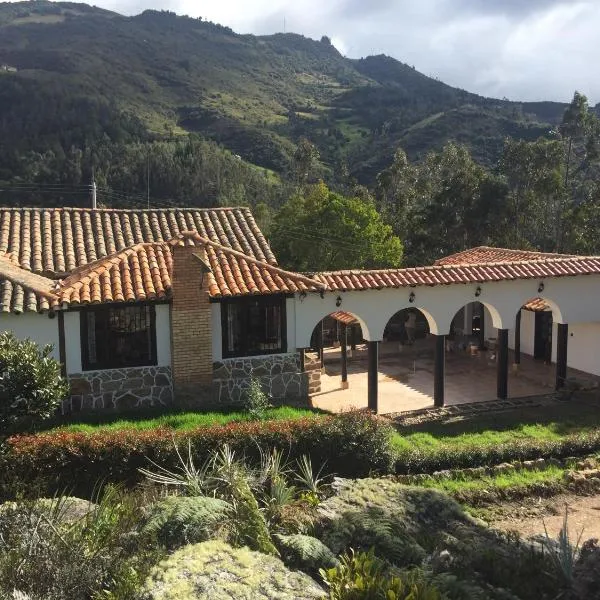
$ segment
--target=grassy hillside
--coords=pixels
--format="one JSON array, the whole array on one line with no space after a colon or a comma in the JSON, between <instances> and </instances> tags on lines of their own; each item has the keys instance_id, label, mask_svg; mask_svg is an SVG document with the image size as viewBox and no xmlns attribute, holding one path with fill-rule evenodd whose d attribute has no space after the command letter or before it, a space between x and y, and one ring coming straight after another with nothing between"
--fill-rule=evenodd
<instances>
[{"instance_id":1,"label":"grassy hillside","mask_svg":"<svg viewBox=\"0 0 600 600\"><path fill-rule=\"evenodd\" d=\"M0 64L10 68L0 69L0 179L11 179L17 160L30 152L68 152L71 147L84 148L107 143L125 144L150 139L172 139L193 132L218 142L248 162L284 174L298 139L304 135L318 146L325 174L333 174L343 162L358 179L368 184L389 161L396 146L402 144L413 158L454 139L467 143L482 162L494 163L505 135L529 138L542 134L560 119L565 106L555 103L516 103L487 99L438 82L393 59L382 55L359 60L346 59L324 38L317 42L292 33L266 36L239 35L222 26L165 12L148 11L131 18L82 4L38 2L0 3Z\"/></svg>"}]
</instances>

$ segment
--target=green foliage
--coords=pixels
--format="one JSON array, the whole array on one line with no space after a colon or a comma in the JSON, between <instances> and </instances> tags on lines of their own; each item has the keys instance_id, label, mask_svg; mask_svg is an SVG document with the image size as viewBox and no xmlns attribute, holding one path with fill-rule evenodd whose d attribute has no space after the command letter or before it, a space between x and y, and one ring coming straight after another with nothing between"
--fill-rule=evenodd
<instances>
[{"instance_id":1,"label":"green foliage","mask_svg":"<svg viewBox=\"0 0 600 600\"><path fill-rule=\"evenodd\" d=\"M0 511L0 596L9 598L13 589L47 600L87 600L101 589L111 593L119 588L123 594L110 596L116 600L130 598L143 579L150 566L161 557L161 553L147 544L147 539L135 534L140 508L135 496L123 494L120 490L108 488L94 509L77 519L68 518L69 499L57 498L52 502L23 502L4 505Z\"/></svg>"},{"instance_id":2,"label":"green foliage","mask_svg":"<svg viewBox=\"0 0 600 600\"><path fill-rule=\"evenodd\" d=\"M321 568L327 569L332 568L338 565L338 561L335 556L327 546L317 538L301 534L284 535L275 533L274 538L282 559L288 567L301 570L316 576Z\"/></svg>"},{"instance_id":3,"label":"green foliage","mask_svg":"<svg viewBox=\"0 0 600 600\"><path fill-rule=\"evenodd\" d=\"M544 542L552 569L565 588L572 588L574 581L574 572L576 563L579 556L581 539L584 531L580 532L575 542L572 541L569 533L568 520L568 506L565 506L565 512L563 520L563 524L559 532L556 540L552 539L547 530L544 522L544 528L545 538Z\"/></svg>"},{"instance_id":4,"label":"green foliage","mask_svg":"<svg viewBox=\"0 0 600 600\"><path fill-rule=\"evenodd\" d=\"M180 458L172 443L190 445L192 457L196 464L202 464L217 450L227 444L240 456L244 456L248 464L259 465L261 458L260 448L275 448L289 453L289 461L309 454L313 465L327 465L328 472L343 476L359 476L374 472L392 472L395 454L391 444L392 427L377 418L357 412L350 412L342 415L302 419L240 423L233 423L223 426L205 427L179 432L161 428L145 431L130 430L100 431L93 433L77 433L54 431L27 436L15 436L7 440L4 452L0 452L0 462L6 486L35 481L51 490L50 494L67 486L76 486L80 495L89 495L98 480L132 483L140 479L139 468L148 467L148 459L170 471L180 467Z\"/></svg>"},{"instance_id":5,"label":"green foliage","mask_svg":"<svg viewBox=\"0 0 600 600\"><path fill-rule=\"evenodd\" d=\"M187 544L192 544L202 542L218 535L219 529L227 530L228 522L232 515L232 506L222 499L199 496L170 496L151 505L148 511L148 516L142 530L144 534L156 538L159 543L171 550Z\"/></svg>"},{"instance_id":6,"label":"green foliage","mask_svg":"<svg viewBox=\"0 0 600 600\"><path fill-rule=\"evenodd\" d=\"M17 340L11 332L3 332L0 336L0 431L15 431L32 425L50 417L67 394L67 385L61 374L60 364L51 355L53 348L49 345L41 349L31 340Z\"/></svg>"},{"instance_id":7,"label":"green foliage","mask_svg":"<svg viewBox=\"0 0 600 600\"><path fill-rule=\"evenodd\" d=\"M245 408L251 419L261 420L265 419L268 410L270 406L269 399L262 389L259 380L253 377L251 380L249 387L245 395Z\"/></svg>"},{"instance_id":8,"label":"green foliage","mask_svg":"<svg viewBox=\"0 0 600 600\"><path fill-rule=\"evenodd\" d=\"M368 552L353 552L342 557L339 566L326 570L322 569L320 573L329 589L331 600L441 600L441 595L437 589L424 581L414 572L407 572L399 576L389 574L385 563L374 555L373 549Z\"/></svg>"},{"instance_id":9,"label":"green foliage","mask_svg":"<svg viewBox=\"0 0 600 600\"><path fill-rule=\"evenodd\" d=\"M194 600L198 598L208 598L215 600L262 598L277 598L281 600L305 600L327 597L322 589L309 577L303 573L288 570L278 558L252 551L247 548L235 549L220 541L211 541L200 544L187 546L177 551L153 569L140 595L143 600Z\"/></svg>"},{"instance_id":10,"label":"green foliage","mask_svg":"<svg viewBox=\"0 0 600 600\"><path fill-rule=\"evenodd\" d=\"M365 479L344 482L338 495L325 500L318 508L321 519L316 535L334 552L367 551L373 548L375 556L387 561L400 570L425 566L424 578L446 593L452 600L482 598L537 600L550 597L556 588L557 580L551 573L540 579L539 574L546 571L547 559L542 553L523 542L517 537L502 534L479 524L466 515L461 507L446 496L434 491L408 487L385 479Z\"/></svg>"},{"instance_id":11,"label":"green foliage","mask_svg":"<svg viewBox=\"0 0 600 600\"><path fill-rule=\"evenodd\" d=\"M322 183L307 187L304 193L293 196L276 215L271 229L271 242L280 262L289 268L300 271L331 270L349 268L370 268L399 266L402 258L402 243L392 233L391 227L384 223L373 202L357 198L349 198L331 191Z\"/></svg>"}]
</instances>

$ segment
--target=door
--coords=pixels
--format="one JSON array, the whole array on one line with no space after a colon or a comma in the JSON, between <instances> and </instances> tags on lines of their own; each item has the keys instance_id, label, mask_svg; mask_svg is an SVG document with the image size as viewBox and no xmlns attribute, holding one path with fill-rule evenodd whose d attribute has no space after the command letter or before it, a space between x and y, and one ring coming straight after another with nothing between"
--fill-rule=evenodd
<instances>
[{"instance_id":1,"label":"door","mask_svg":"<svg viewBox=\"0 0 600 600\"><path fill-rule=\"evenodd\" d=\"M535 359L543 360L548 363L551 363L552 349L552 311L535 312L534 356Z\"/></svg>"}]
</instances>

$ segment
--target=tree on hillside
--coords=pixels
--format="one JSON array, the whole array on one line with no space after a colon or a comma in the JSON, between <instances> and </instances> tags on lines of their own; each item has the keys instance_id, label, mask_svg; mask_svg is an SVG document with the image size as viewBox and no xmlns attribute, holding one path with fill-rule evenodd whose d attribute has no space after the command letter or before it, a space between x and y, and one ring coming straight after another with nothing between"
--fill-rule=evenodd
<instances>
[{"instance_id":1,"label":"tree on hillside","mask_svg":"<svg viewBox=\"0 0 600 600\"><path fill-rule=\"evenodd\" d=\"M331 191L322 181L307 188L290 199L276 215L272 224L270 242L283 267L299 271L309 271L363 268L395 267L400 265L404 248L399 238L393 235L392 228L384 223L371 200L344 196Z\"/></svg>"}]
</instances>

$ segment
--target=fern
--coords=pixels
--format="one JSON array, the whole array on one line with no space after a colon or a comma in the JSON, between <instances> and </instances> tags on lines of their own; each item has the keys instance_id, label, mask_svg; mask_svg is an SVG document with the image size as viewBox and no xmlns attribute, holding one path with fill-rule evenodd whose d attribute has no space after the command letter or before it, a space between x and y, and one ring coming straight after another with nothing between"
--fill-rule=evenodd
<instances>
[{"instance_id":1,"label":"fern","mask_svg":"<svg viewBox=\"0 0 600 600\"><path fill-rule=\"evenodd\" d=\"M205 541L212 537L217 537L222 524L228 521L232 514L232 506L223 500L207 497L181 497L171 496L154 504L151 508L149 516L142 530L144 534L155 536L160 543L169 549L173 549L183 545Z\"/></svg>"},{"instance_id":2,"label":"fern","mask_svg":"<svg viewBox=\"0 0 600 600\"><path fill-rule=\"evenodd\" d=\"M297 568L315 576L321 568L332 568L338 565L338 561L330 549L318 539L307 535L298 534L290 535L276 534L274 538L283 560L288 567Z\"/></svg>"}]
</instances>

